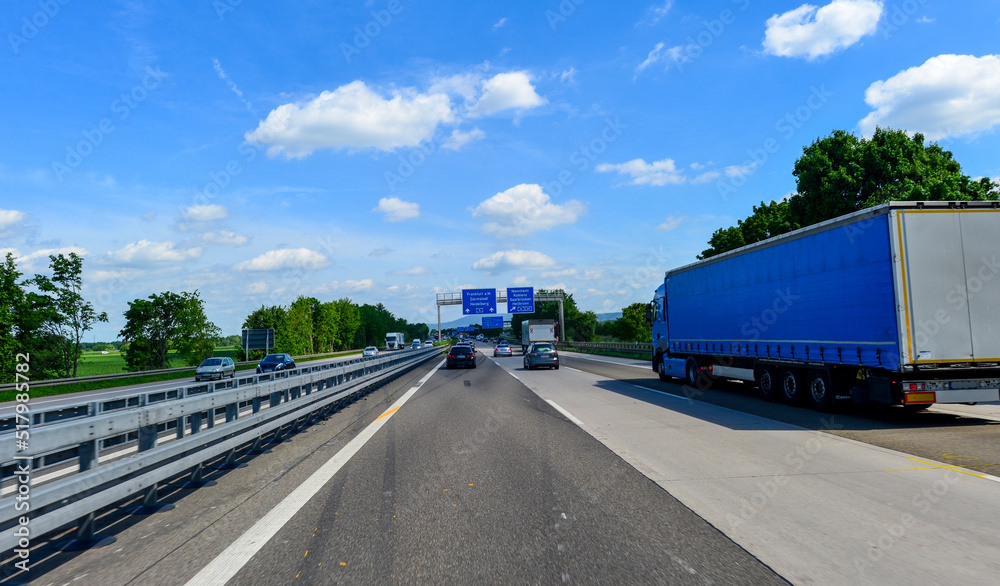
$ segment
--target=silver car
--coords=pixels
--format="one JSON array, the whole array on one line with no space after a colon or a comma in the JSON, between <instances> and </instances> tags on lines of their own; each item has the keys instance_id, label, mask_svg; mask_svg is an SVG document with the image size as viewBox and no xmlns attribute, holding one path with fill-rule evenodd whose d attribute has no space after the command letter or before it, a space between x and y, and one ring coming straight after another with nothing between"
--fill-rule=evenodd
<instances>
[{"instance_id":1,"label":"silver car","mask_svg":"<svg viewBox=\"0 0 1000 586\"><path fill-rule=\"evenodd\" d=\"M373 357L377 357L379 352L377 348L373 346L365 347L362 354L363 358Z\"/></svg>"},{"instance_id":2,"label":"silver car","mask_svg":"<svg viewBox=\"0 0 1000 586\"><path fill-rule=\"evenodd\" d=\"M195 374L196 381L222 379L226 377L235 378L235 363L230 357L213 357L205 360L197 368Z\"/></svg>"}]
</instances>

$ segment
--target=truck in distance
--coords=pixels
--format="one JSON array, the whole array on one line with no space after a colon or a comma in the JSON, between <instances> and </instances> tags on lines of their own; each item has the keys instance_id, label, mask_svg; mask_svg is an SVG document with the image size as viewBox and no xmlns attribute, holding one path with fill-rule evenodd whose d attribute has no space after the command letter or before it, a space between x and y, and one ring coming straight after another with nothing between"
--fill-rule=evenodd
<instances>
[{"instance_id":1,"label":"truck in distance","mask_svg":"<svg viewBox=\"0 0 1000 586\"><path fill-rule=\"evenodd\" d=\"M556 331L556 324L555 320L549 319L542 319L538 320L526 320L522 322L521 343L522 353L526 353L528 348L532 343L539 342L550 342L554 344L557 342Z\"/></svg>"},{"instance_id":2,"label":"truck in distance","mask_svg":"<svg viewBox=\"0 0 1000 586\"><path fill-rule=\"evenodd\" d=\"M385 340L387 350L400 350L404 348L405 342L404 334L397 332L393 333L391 332L386 334Z\"/></svg>"},{"instance_id":3,"label":"truck in distance","mask_svg":"<svg viewBox=\"0 0 1000 586\"><path fill-rule=\"evenodd\" d=\"M794 404L805 402L822 411L835 403L902 405L919 410L934 404L1000 401L1000 201L964 202L892 202L827 221L667 271L647 309L652 328L652 366L663 381L676 376L693 385L709 386L716 377L755 382L762 398Z\"/></svg>"}]
</instances>

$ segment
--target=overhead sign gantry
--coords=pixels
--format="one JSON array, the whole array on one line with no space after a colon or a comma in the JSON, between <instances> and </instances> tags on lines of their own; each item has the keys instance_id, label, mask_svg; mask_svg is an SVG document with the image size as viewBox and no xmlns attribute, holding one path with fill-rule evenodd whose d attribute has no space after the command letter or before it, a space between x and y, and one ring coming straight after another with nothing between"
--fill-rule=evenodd
<instances>
[{"instance_id":1,"label":"overhead sign gantry","mask_svg":"<svg viewBox=\"0 0 1000 586\"><path fill-rule=\"evenodd\" d=\"M469 289L458 292L436 293L436 300L438 319L438 340L441 341L441 305L462 305L464 316L495 314L500 303L508 303L508 313L533 313L537 304L541 302L557 302L559 315L559 329L561 341L565 341L564 300L565 295L563 290L558 290L535 293L533 287L521 287L502 289Z\"/></svg>"}]
</instances>

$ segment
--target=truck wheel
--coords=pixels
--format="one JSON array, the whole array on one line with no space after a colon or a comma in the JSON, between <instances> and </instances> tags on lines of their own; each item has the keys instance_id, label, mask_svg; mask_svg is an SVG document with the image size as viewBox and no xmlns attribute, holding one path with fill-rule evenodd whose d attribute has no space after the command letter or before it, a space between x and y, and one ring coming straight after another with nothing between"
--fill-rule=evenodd
<instances>
[{"instance_id":1,"label":"truck wheel","mask_svg":"<svg viewBox=\"0 0 1000 586\"><path fill-rule=\"evenodd\" d=\"M686 362L685 367L685 378L687 383L695 388L706 389L712 387L712 379L702 371L698 363L695 358L689 357Z\"/></svg>"},{"instance_id":2,"label":"truck wheel","mask_svg":"<svg viewBox=\"0 0 1000 586\"><path fill-rule=\"evenodd\" d=\"M761 366L756 369L755 376L756 383L760 394L763 399L767 401L777 401L780 397L778 390L777 377L774 367L768 366Z\"/></svg>"},{"instance_id":3,"label":"truck wheel","mask_svg":"<svg viewBox=\"0 0 1000 586\"><path fill-rule=\"evenodd\" d=\"M658 356L657 367L657 371L659 380L665 382L669 381L671 377L666 373L666 369L663 356L662 354Z\"/></svg>"},{"instance_id":4,"label":"truck wheel","mask_svg":"<svg viewBox=\"0 0 1000 586\"><path fill-rule=\"evenodd\" d=\"M831 407L833 399L833 390L830 379L825 371L814 370L809 373L807 386L808 386L807 397L812 408L819 411L826 411Z\"/></svg>"},{"instance_id":5,"label":"truck wheel","mask_svg":"<svg viewBox=\"0 0 1000 586\"><path fill-rule=\"evenodd\" d=\"M785 403L791 405L796 405L800 404L803 398L804 392L800 374L796 368L785 368L781 370L780 378L782 399Z\"/></svg>"}]
</instances>

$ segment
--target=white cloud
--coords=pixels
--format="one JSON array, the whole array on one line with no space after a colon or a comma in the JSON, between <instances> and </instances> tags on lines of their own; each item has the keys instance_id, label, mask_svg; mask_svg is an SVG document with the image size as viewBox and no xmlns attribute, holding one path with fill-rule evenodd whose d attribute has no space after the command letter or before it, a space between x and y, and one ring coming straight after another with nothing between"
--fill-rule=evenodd
<instances>
[{"instance_id":1,"label":"white cloud","mask_svg":"<svg viewBox=\"0 0 1000 586\"><path fill-rule=\"evenodd\" d=\"M372 279L363 279L361 280L347 280L342 283L342 287L347 290L353 292L357 292L370 290L374 287L374 283Z\"/></svg>"},{"instance_id":2,"label":"white cloud","mask_svg":"<svg viewBox=\"0 0 1000 586\"><path fill-rule=\"evenodd\" d=\"M707 172L700 174L690 180L692 184L698 184L710 182L720 177L721 173L714 171L707 171Z\"/></svg>"},{"instance_id":3,"label":"white cloud","mask_svg":"<svg viewBox=\"0 0 1000 586\"><path fill-rule=\"evenodd\" d=\"M535 92L535 88L531 83L531 76L525 70L516 72L501 73L484 82L482 86L482 94L477 102L470 110L470 114L474 116L488 115L511 109L523 110L540 106L546 104L547 100Z\"/></svg>"},{"instance_id":4,"label":"white cloud","mask_svg":"<svg viewBox=\"0 0 1000 586\"><path fill-rule=\"evenodd\" d=\"M266 293L269 288L266 282L261 281L257 281L247 285L246 289L247 293L252 294L259 294Z\"/></svg>"},{"instance_id":5,"label":"white cloud","mask_svg":"<svg viewBox=\"0 0 1000 586\"><path fill-rule=\"evenodd\" d=\"M411 202L406 202L395 197L381 198L378 205L370 211L375 212L380 212L385 214L385 221L394 223L419 217L420 213L420 208L419 204Z\"/></svg>"},{"instance_id":6,"label":"white cloud","mask_svg":"<svg viewBox=\"0 0 1000 586\"><path fill-rule=\"evenodd\" d=\"M28 216L26 213L16 210L12 210L0 209L0 234L4 233L18 224L22 223L27 220Z\"/></svg>"},{"instance_id":7,"label":"white cloud","mask_svg":"<svg viewBox=\"0 0 1000 586\"><path fill-rule=\"evenodd\" d=\"M562 82L575 83L576 81L575 77L577 72L576 68L571 66L569 70L563 71L560 75L560 81Z\"/></svg>"},{"instance_id":8,"label":"white cloud","mask_svg":"<svg viewBox=\"0 0 1000 586\"><path fill-rule=\"evenodd\" d=\"M726 176L731 178L740 177L750 174L754 171L757 166L757 162L753 162L746 165L732 165L724 168L724 172Z\"/></svg>"},{"instance_id":9,"label":"white cloud","mask_svg":"<svg viewBox=\"0 0 1000 586\"><path fill-rule=\"evenodd\" d=\"M555 260L541 252L513 249L506 251L501 251L475 262L473 266L474 270L482 270L489 273L494 274L516 269L543 269L556 265Z\"/></svg>"},{"instance_id":10,"label":"white cloud","mask_svg":"<svg viewBox=\"0 0 1000 586\"><path fill-rule=\"evenodd\" d=\"M39 270L43 267L48 267L50 262L49 255L55 256L62 255L67 256L72 252L84 258L88 253L87 249L75 246L67 246L69 247L40 249L22 256L17 254L15 250L9 249L14 255L19 266L19 270L26 271L30 271ZM5 256L5 252L0 251L0 260Z\"/></svg>"},{"instance_id":11,"label":"white cloud","mask_svg":"<svg viewBox=\"0 0 1000 586\"><path fill-rule=\"evenodd\" d=\"M650 7L647 11L642 21L649 25L654 25L660 20L668 14L673 5L673 0L667 0L661 5L655 5Z\"/></svg>"},{"instance_id":12,"label":"white cloud","mask_svg":"<svg viewBox=\"0 0 1000 586\"><path fill-rule=\"evenodd\" d=\"M110 281L125 282L132 281L138 278L143 272L137 269L103 270L99 270L87 271L87 280L90 282L103 282Z\"/></svg>"},{"instance_id":13,"label":"white cloud","mask_svg":"<svg viewBox=\"0 0 1000 586\"><path fill-rule=\"evenodd\" d=\"M529 279L525 276L518 276L513 281L513 285L518 286L526 286L530 283Z\"/></svg>"},{"instance_id":14,"label":"white cloud","mask_svg":"<svg viewBox=\"0 0 1000 586\"><path fill-rule=\"evenodd\" d=\"M191 221L201 222L225 219L229 217L229 211L225 206L219 205L211 204L209 205L193 205L188 207L182 211L182 215L186 220Z\"/></svg>"},{"instance_id":15,"label":"white cloud","mask_svg":"<svg viewBox=\"0 0 1000 586\"><path fill-rule=\"evenodd\" d=\"M235 271L272 271L290 269L317 269L327 266L329 262L326 256L319 252L304 248L296 249L280 249L269 251L250 260L241 262L234 266Z\"/></svg>"},{"instance_id":16,"label":"white cloud","mask_svg":"<svg viewBox=\"0 0 1000 586\"><path fill-rule=\"evenodd\" d=\"M579 201L571 200L563 204L552 204L540 185L534 184L521 184L499 193L486 200L471 210L473 217L485 217L488 221L481 227L484 233L500 237L523 236L532 232L551 229L558 225L575 223L586 211L586 206Z\"/></svg>"},{"instance_id":17,"label":"white cloud","mask_svg":"<svg viewBox=\"0 0 1000 586\"><path fill-rule=\"evenodd\" d=\"M682 171L677 169L675 161L668 158L648 164L644 159L639 158L621 164L600 164L595 168L597 172L609 172L616 171L620 175L627 175L632 179L629 183L635 185L651 185L660 186L668 184L684 184L687 180Z\"/></svg>"},{"instance_id":18,"label":"white cloud","mask_svg":"<svg viewBox=\"0 0 1000 586\"><path fill-rule=\"evenodd\" d=\"M665 221L656 227L657 230L670 231L678 227L682 224L685 219L683 216L671 216L663 220Z\"/></svg>"},{"instance_id":19,"label":"white cloud","mask_svg":"<svg viewBox=\"0 0 1000 586\"><path fill-rule=\"evenodd\" d=\"M389 273L390 275L409 276L417 276L433 274L431 270L426 267L422 266L418 266L410 269L396 270Z\"/></svg>"},{"instance_id":20,"label":"white cloud","mask_svg":"<svg viewBox=\"0 0 1000 586\"><path fill-rule=\"evenodd\" d=\"M795 9L768 19L763 45L765 53L788 57L804 57L809 60L829 54L857 43L862 38L875 32L883 11L883 2L874 0L836 0L821 8L806 3Z\"/></svg>"},{"instance_id":21,"label":"white cloud","mask_svg":"<svg viewBox=\"0 0 1000 586\"><path fill-rule=\"evenodd\" d=\"M169 241L155 242L144 239L127 245L120 250L108 253L105 257L105 262L122 264L139 265L166 263L178 263L199 258L202 253L202 248L198 247L183 249L178 249L175 243Z\"/></svg>"},{"instance_id":22,"label":"white cloud","mask_svg":"<svg viewBox=\"0 0 1000 586\"><path fill-rule=\"evenodd\" d=\"M439 124L451 122L454 118L449 97L443 93L423 94L411 89L395 92L387 99L372 90L363 81L355 81L331 91L326 91L308 102L285 104L271 111L255 130L245 135L246 143L268 146L267 153L272 158L283 152L287 158L304 158L319 149L373 149L388 151L403 147L414 147L431 138Z\"/></svg>"},{"instance_id":23,"label":"white cloud","mask_svg":"<svg viewBox=\"0 0 1000 586\"><path fill-rule=\"evenodd\" d=\"M649 53L647 57L634 71L634 75L636 76L651 65L661 62L665 62L665 68L669 69L670 64L675 63L682 62L687 59L684 55L684 46L677 46L666 48L664 42L658 42Z\"/></svg>"},{"instance_id":24,"label":"white cloud","mask_svg":"<svg viewBox=\"0 0 1000 586\"><path fill-rule=\"evenodd\" d=\"M386 247L380 247L382 248L374 249L368 253L368 257L380 257L388 255L393 250Z\"/></svg>"},{"instance_id":25,"label":"white cloud","mask_svg":"<svg viewBox=\"0 0 1000 586\"><path fill-rule=\"evenodd\" d=\"M929 141L989 130L1000 123L1000 55L988 55L981 57L945 54L930 58L921 65L902 71L889 79L871 84L865 92L865 101L874 110L858 123L863 135L870 136L877 126L890 127L924 134Z\"/></svg>"},{"instance_id":26,"label":"white cloud","mask_svg":"<svg viewBox=\"0 0 1000 586\"><path fill-rule=\"evenodd\" d=\"M508 20L506 17L502 17L493 27L494 30L497 30L501 28L506 24Z\"/></svg>"},{"instance_id":27,"label":"white cloud","mask_svg":"<svg viewBox=\"0 0 1000 586\"><path fill-rule=\"evenodd\" d=\"M485 132L481 130L477 127L468 132L463 132L458 129L454 129L448 140L443 143L442 147L451 150L458 150L468 143L482 139L486 136Z\"/></svg>"},{"instance_id":28,"label":"white cloud","mask_svg":"<svg viewBox=\"0 0 1000 586\"><path fill-rule=\"evenodd\" d=\"M217 232L206 232L193 240L203 245L225 245L242 246L248 242L248 238L231 231L221 231Z\"/></svg>"}]
</instances>

